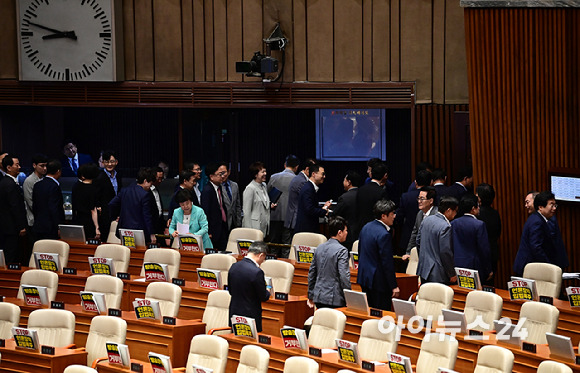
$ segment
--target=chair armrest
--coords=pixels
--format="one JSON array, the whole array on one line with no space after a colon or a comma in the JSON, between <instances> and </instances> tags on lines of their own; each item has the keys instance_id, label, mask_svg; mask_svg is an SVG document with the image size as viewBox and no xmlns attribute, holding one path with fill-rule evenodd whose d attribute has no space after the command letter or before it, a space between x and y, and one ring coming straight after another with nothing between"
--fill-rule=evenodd
<instances>
[{"instance_id":1,"label":"chair armrest","mask_svg":"<svg viewBox=\"0 0 580 373\"><path fill-rule=\"evenodd\" d=\"M214 328L209 330L207 334L209 335L213 335L215 332L220 331L230 330L231 332L231 327L220 327L218 328Z\"/></svg>"},{"instance_id":2,"label":"chair armrest","mask_svg":"<svg viewBox=\"0 0 580 373\"><path fill-rule=\"evenodd\" d=\"M185 367L182 367L178 368L174 368L173 367L172 372L177 373L185 373L186 369Z\"/></svg>"},{"instance_id":3,"label":"chair armrest","mask_svg":"<svg viewBox=\"0 0 580 373\"><path fill-rule=\"evenodd\" d=\"M76 349L76 344L72 343L74 344L70 344L63 347L63 348L68 349Z\"/></svg>"},{"instance_id":4,"label":"chair armrest","mask_svg":"<svg viewBox=\"0 0 580 373\"><path fill-rule=\"evenodd\" d=\"M411 301L415 302L417 297L417 294L419 293L415 292L409 297L408 301Z\"/></svg>"},{"instance_id":5,"label":"chair armrest","mask_svg":"<svg viewBox=\"0 0 580 373\"><path fill-rule=\"evenodd\" d=\"M96 369L97 364L101 361L108 361L108 358L106 357L104 358L99 358L95 359L91 365L92 368L95 369Z\"/></svg>"}]
</instances>

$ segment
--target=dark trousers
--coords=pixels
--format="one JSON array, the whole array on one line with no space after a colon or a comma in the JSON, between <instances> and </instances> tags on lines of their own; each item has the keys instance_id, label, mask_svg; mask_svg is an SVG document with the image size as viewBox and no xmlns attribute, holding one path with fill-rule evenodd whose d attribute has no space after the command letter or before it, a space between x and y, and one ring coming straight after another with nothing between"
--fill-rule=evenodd
<instances>
[{"instance_id":1,"label":"dark trousers","mask_svg":"<svg viewBox=\"0 0 580 373\"><path fill-rule=\"evenodd\" d=\"M390 311L392 306L392 290L390 289L381 290L368 288L361 286L363 292L366 293L369 307L383 310Z\"/></svg>"},{"instance_id":2,"label":"dark trousers","mask_svg":"<svg viewBox=\"0 0 580 373\"><path fill-rule=\"evenodd\" d=\"M0 249L2 249L4 253L5 261L7 264L20 262L21 256L19 252L19 235L15 235L9 234L11 235L2 234L4 235L0 235ZM25 263L28 264L28 262Z\"/></svg>"}]
</instances>

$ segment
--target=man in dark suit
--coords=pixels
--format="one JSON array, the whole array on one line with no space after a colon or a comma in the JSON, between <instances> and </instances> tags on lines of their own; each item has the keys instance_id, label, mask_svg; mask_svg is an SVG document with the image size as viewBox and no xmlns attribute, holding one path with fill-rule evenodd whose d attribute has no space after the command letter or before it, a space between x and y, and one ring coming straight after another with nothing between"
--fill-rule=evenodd
<instances>
[{"instance_id":1,"label":"man in dark suit","mask_svg":"<svg viewBox=\"0 0 580 373\"><path fill-rule=\"evenodd\" d=\"M284 223L284 227L290 230L292 236L296 223L299 194L302 187L308 180L310 176L310 168L317 163L313 158L307 158L302 165L302 171L297 174L291 181L288 188L288 195L289 193L287 210Z\"/></svg>"},{"instance_id":2,"label":"man in dark suit","mask_svg":"<svg viewBox=\"0 0 580 373\"><path fill-rule=\"evenodd\" d=\"M110 150L105 150L102 154L102 163L104 164L104 168L94 182L99 189L100 198L101 198L100 204L101 210L99 217L99 224L103 243L106 239L110 229L110 214L108 206L109 202L122 190L122 179L117 170L118 160L114 151Z\"/></svg>"},{"instance_id":3,"label":"man in dark suit","mask_svg":"<svg viewBox=\"0 0 580 373\"><path fill-rule=\"evenodd\" d=\"M456 182L452 185L447 188L444 195L447 196L454 197L459 201L463 195L471 191L473 180L473 171L471 167L466 167L460 171Z\"/></svg>"},{"instance_id":4,"label":"man in dark suit","mask_svg":"<svg viewBox=\"0 0 580 373\"><path fill-rule=\"evenodd\" d=\"M217 163L211 163L206 166L205 171L210 180L203 189L201 195L201 205L207 217L209 228L209 235L214 247L219 251L225 251L227 244L228 236L227 213L223 199L221 184L224 176L227 171L226 167Z\"/></svg>"},{"instance_id":5,"label":"man in dark suit","mask_svg":"<svg viewBox=\"0 0 580 373\"><path fill-rule=\"evenodd\" d=\"M323 166L317 164L310 167L311 174L308 182L304 184L300 191L296 218L295 233L306 232L318 233L320 231L319 226L319 217L324 217L328 212L331 201L327 201L323 207L319 207L317 196L317 192L320 185L324 182L325 176L325 171Z\"/></svg>"},{"instance_id":6,"label":"man in dark suit","mask_svg":"<svg viewBox=\"0 0 580 373\"><path fill-rule=\"evenodd\" d=\"M549 191L543 191L534 197L534 206L537 211L530 215L524 226L518 250L513 267L514 273L518 276L522 275L526 264L533 262L541 262L554 264L564 269L569 265L567 254L555 216L557 206L554 194Z\"/></svg>"},{"instance_id":7,"label":"man in dark suit","mask_svg":"<svg viewBox=\"0 0 580 373\"><path fill-rule=\"evenodd\" d=\"M336 206L333 211L333 216L341 216L347 221L348 233L346 240L342 243L346 248L350 250L354 242L354 236L353 232L356 226L356 197L362 178L356 171L349 170L346 175L343 181L343 185L345 192L339 198Z\"/></svg>"},{"instance_id":8,"label":"man in dark suit","mask_svg":"<svg viewBox=\"0 0 580 373\"><path fill-rule=\"evenodd\" d=\"M230 326L232 316L235 315L249 317L255 319L257 331L262 332L262 308L261 303L269 299L271 287L266 286L264 272L259 267L265 260L268 247L263 241L255 241L251 245L245 258L232 265L228 273L228 290L231 296L229 311Z\"/></svg>"},{"instance_id":9,"label":"man in dark suit","mask_svg":"<svg viewBox=\"0 0 580 373\"><path fill-rule=\"evenodd\" d=\"M441 197L446 195L447 191L446 181L447 177L446 171L441 168L436 168L432 173L433 181L433 185L436 191L435 206L438 206Z\"/></svg>"},{"instance_id":10,"label":"man in dark suit","mask_svg":"<svg viewBox=\"0 0 580 373\"><path fill-rule=\"evenodd\" d=\"M269 194L274 187L282 193L277 202L277 207L270 212L270 238L271 242L290 245L292 233L289 228L284 227L284 222L288 208L289 194L289 188L291 181L295 178L299 165L299 159L293 155L288 155L285 160L284 166L285 168L282 172L276 173L271 176L267 185ZM278 257L287 258L289 255L289 248L277 247L276 249Z\"/></svg>"},{"instance_id":11,"label":"man in dark suit","mask_svg":"<svg viewBox=\"0 0 580 373\"><path fill-rule=\"evenodd\" d=\"M234 229L242 226L242 208L238 184L234 181L229 179L231 170L228 168L228 164L222 161L221 165L226 167L227 172L222 178L221 186L224 205L226 211L228 226L228 233Z\"/></svg>"},{"instance_id":12,"label":"man in dark suit","mask_svg":"<svg viewBox=\"0 0 580 373\"><path fill-rule=\"evenodd\" d=\"M58 181L62 174L61 163L57 160L50 160L47 164L47 175L41 180L36 183L33 188L33 204L34 220L33 231L38 239L59 239L59 229L58 225L64 223L65 216L64 215L62 190Z\"/></svg>"},{"instance_id":13,"label":"man in dark suit","mask_svg":"<svg viewBox=\"0 0 580 373\"><path fill-rule=\"evenodd\" d=\"M5 259L6 263L12 263L24 259L18 249L19 245L19 237L25 236L27 223L25 206L22 192L17 182L17 177L20 171L20 166L19 159L13 155L9 154L2 159L2 165L6 172L5 176L0 177L0 249L4 250Z\"/></svg>"},{"instance_id":14,"label":"man in dark suit","mask_svg":"<svg viewBox=\"0 0 580 373\"><path fill-rule=\"evenodd\" d=\"M357 240L360 230L364 225L374 219L373 208L375 206L376 202L382 199L390 199L384 187L386 181L388 177L387 166L382 162L378 162L373 165L371 171L371 181L368 183L360 187L356 197L357 217L356 231L352 239Z\"/></svg>"},{"instance_id":15,"label":"man in dark suit","mask_svg":"<svg viewBox=\"0 0 580 373\"><path fill-rule=\"evenodd\" d=\"M77 147L74 142L70 140L65 140L63 148L63 153L64 155L61 160L62 168L62 177L73 177L77 176L78 167L83 164L90 163L94 163L94 162L90 155L77 152Z\"/></svg>"},{"instance_id":16,"label":"man in dark suit","mask_svg":"<svg viewBox=\"0 0 580 373\"><path fill-rule=\"evenodd\" d=\"M361 285L362 291L367 294L368 303L370 307L386 310L391 310L391 297L397 297L399 293L399 289L397 284L393 258L393 253L392 238L390 230L394 222L396 215L394 202L385 200L379 200L374 207L374 211L376 219L368 223L362 228L359 238L359 262L357 283Z\"/></svg>"},{"instance_id":17,"label":"man in dark suit","mask_svg":"<svg viewBox=\"0 0 580 373\"><path fill-rule=\"evenodd\" d=\"M466 194L460 201L458 214L461 216L451 221L454 257L454 262L456 267L478 270L481 281L488 281L492 278L493 274L491 267L491 257L489 243L485 223L477 218L479 214L479 205L476 195Z\"/></svg>"},{"instance_id":18,"label":"man in dark suit","mask_svg":"<svg viewBox=\"0 0 580 373\"><path fill-rule=\"evenodd\" d=\"M138 173L136 183L122 189L120 193L112 199L109 205L110 215L111 221L118 217L118 228L136 230L143 230L146 242L156 243L156 238L154 232L154 218L152 214L152 198L150 192L150 188L154 181L156 176L151 168L141 168Z\"/></svg>"},{"instance_id":19,"label":"man in dark suit","mask_svg":"<svg viewBox=\"0 0 580 373\"><path fill-rule=\"evenodd\" d=\"M485 223L489 241L492 267L491 269L494 274L497 273L497 265L499 258L499 238L501 234L502 227L501 226L501 219L499 213L491 206L495 197L495 191L492 185L485 183L480 183L476 189L476 195L479 199L480 205L480 210L478 219ZM493 279L487 282L489 285L493 285Z\"/></svg>"},{"instance_id":20,"label":"man in dark suit","mask_svg":"<svg viewBox=\"0 0 580 373\"><path fill-rule=\"evenodd\" d=\"M414 225L407 247L405 255L402 256L402 260L406 260L410 258L411 251L415 246L419 250L416 240L421 224L425 217L435 215L438 211L438 207L433 205L436 198L436 192L434 187L427 186L421 188L417 199L419 210L416 216Z\"/></svg>"}]
</instances>

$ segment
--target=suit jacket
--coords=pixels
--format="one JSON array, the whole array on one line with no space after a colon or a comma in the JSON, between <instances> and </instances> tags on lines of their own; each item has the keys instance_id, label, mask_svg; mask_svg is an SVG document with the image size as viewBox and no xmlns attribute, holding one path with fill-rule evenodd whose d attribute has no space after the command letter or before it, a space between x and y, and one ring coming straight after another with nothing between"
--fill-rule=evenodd
<instances>
[{"instance_id":1,"label":"suit jacket","mask_svg":"<svg viewBox=\"0 0 580 373\"><path fill-rule=\"evenodd\" d=\"M167 220L171 220L174 212L176 209L180 208L179 204L176 201L176 196L178 192L185 189L178 185L175 192L172 197L168 208L168 215ZM201 207L196 194L194 190L191 190L191 198L194 206Z\"/></svg>"},{"instance_id":2,"label":"suit jacket","mask_svg":"<svg viewBox=\"0 0 580 373\"><path fill-rule=\"evenodd\" d=\"M93 183L99 187L99 200L98 204L101 208L99 219L100 230L105 240L110 226L110 214L108 206L109 202L119 193L121 192L122 186L122 179L118 171L115 171L115 178L117 182L117 193L115 193L111 180L104 170L101 170L98 176Z\"/></svg>"},{"instance_id":3,"label":"suit jacket","mask_svg":"<svg viewBox=\"0 0 580 373\"><path fill-rule=\"evenodd\" d=\"M223 201L226 211L228 226L229 230L242 226L242 210L239 191L239 187L237 183L231 180L228 180L230 184L232 199L230 199L224 184L221 185L222 191Z\"/></svg>"},{"instance_id":4,"label":"suit jacket","mask_svg":"<svg viewBox=\"0 0 580 373\"><path fill-rule=\"evenodd\" d=\"M406 253L408 255L410 255L411 250L413 247L417 247L419 249L418 245L416 241L417 237L421 224L425 217L425 213L420 209L416 216L415 222L407 248ZM429 212L427 216L435 215L438 211L438 206L433 206Z\"/></svg>"},{"instance_id":5,"label":"suit jacket","mask_svg":"<svg viewBox=\"0 0 580 373\"><path fill-rule=\"evenodd\" d=\"M77 172L73 171L70 164L69 159L68 157L64 156L60 159L62 166L62 177L73 177L77 176ZM94 163L94 162L91 156L87 154L77 153L78 157L78 164L79 168L82 164L90 163Z\"/></svg>"},{"instance_id":6,"label":"suit jacket","mask_svg":"<svg viewBox=\"0 0 580 373\"><path fill-rule=\"evenodd\" d=\"M525 265L532 262L541 262L554 264L564 268L568 266L568 260L561 236L559 228L555 219L546 222L539 212L536 211L530 215L524 226L518 251L514 263L513 268L515 275L522 276Z\"/></svg>"},{"instance_id":7,"label":"suit jacket","mask_svg":"<svg viewBox=\"0 0 580 373\"><path fill-rule=\"evenodd\" d=\"M365 225L362 229L359 236L359 263L357 281L362 287L385 292L389 292L393 289L397 287L396 276L393 258L392 236L383 223L377 220L373 220Z\"/></svg>"},{"instance_id":8,"label":"suit jacket","mask_svg":"<svg viewBox=\"0 0 580 373\"><path fill-rule=\"evenodd\" d=\"M439 185L434 185L434 187L436 191L436 195L435 202L434 200L435 205L438 205L439 203L440 198L447 195L447 191L448 187L446 185L442 184L437 184Z\"/></svg>"},{"instance_id":9,"label":"suit jacket","mask_svg":"<svg viewBox=\"0 0 580 373\"><path fill-rule=\"evenodd\" d=\"M404 193L401 197L400 204L396 214L396 221L402 225L401 234L399 245L400 248L405 249L408 247L409 242L416 220L416 216L419 211L417 199L421 190L415 189Z\"/></svg>"},{"instance_id":10,"label":"suit jacket","mask_svg":"<svg viewBox=\"0 0 580 373\"><path fill-rule=\"evenodd\" d=\"M319 217L323 217L326 215L327 211L319 207L315 189L312 183L309 181L304 184L300 191L296 219L296 224L294 229L296 233L301 232L306 232L319 233Z\"/></svg>"},{"instance_id":11,"label":"suit jacket","mask_svg":"<svg viewBox=\"0 0 580 373\"><path fill-rule=\"evenodd\" d=\"M285 169L284 171L274 174L270 178L268 185L268 193L274 187L281 191L282 193L277 203L277 207L271 211L270 216L271 221L284 221L287 213L289 196L289 187L292 180L296 176L293 171L289 169Z\"/></svg>"},{"instance_id":12,"label":"suit jacket","mask_svg":"<svg viewBox=\"0 0 580 373\"><path fill-rule=\"evenodd\" d=\"M50 177L45 177L36 183L33 188L33 209L35 218L33 227L33 231L44 236L58 237L58 225L64 223L65 219L63 205L63 198L61 189L58 183Z\"/></svg>"},{"instance_id":13,"label":"suit jacket","mask_svg":"<svg viewBox=\"0 0 580 373\"><path fill-rule=\"evenodd\" d=\"M446 197L447 196L454 197L460 200L462 196L468 192L466 188L461 184L457 182L455 183L454 183L450 186L444 191Z\"/></svg>"},{"instance_id":14,"label":"suit jacket","mask_svg":"<svg viewBox=\"0 0 580 373\"><path fill-rule=\"evenodd\" d=\"M417 243L419 247L419 261L417 271L418 275L429 282L449 283L451 277L455 276L453 254L452 229L450 224L439 211L437 214L428 217L424 219L417 237Z\"/></svg>"},{"instance_id":15,"label":"suit jacket","mask_svg":"<svg viewBox=\"0 0 580 373\"><path fill-rule=\"evenodd\" d=\"M24 201L22 192L20 188L10 176L6 175L0 178L0 235L18 235L21 230L27 227L26 213Z\"/></svg>"},{"instance_id":16,"label":"suit jacket","mask_svg":"<svg viewBox=\"0 0 580 373\"><path fill-rule=\"evenodd\" d=\"M154 226L154 219L157 217L152 215L153 208L152 203L152 194L135 183L124 189L110 201L109 206L111 220L115 220L119 216L118 228L138 230L144 230L145 240L149 241L151 235L155 233Z\"/></svg>"},{"instance_id":17,"label":"suit jacket","mask_svg":"<svg viewBox=\"0 0 580 373\"><path fill-rule=\"evenodd\" d=\"M344 289L351 289L349 261L349 252L338 240L331 238L326 242L318 246L315 252L314 257L309 269L308 278L308 298L315 302L336 307L342 307L346 306L344 294Z\"/></svg>"},{"instance_id":18,"label":"suit jacket","mask_svg":"<svg viewBox=\"0 0 580 373\"><path fill-rule=\"evenodd\" d=\"M384 188L375 182L370 182L362 186L357 193L356 201L357 211L357 230L354 237L355 241L358 237L359 231L370 221L374 220L373 209L376 202L384 198L388 200L388 194Z\"/></svg>"},{"instance_id":19,"label":"suit jacket","mask_svg":"<svg viewBox=\"0 0 580 373\"><path fill-rule=\"evenodd\" d=\"M347 238L345 242L345 246L350 247L354 241L355 230L357 226L356 211L356 199L359 188L354 188L350 189L339 197L336 207L334 208L333 215L336 216L340 216L346 219L347 222L348 234Z\"/></svg>"},{"instance_id":20,"label":"suit jacket","mask_svg":"<svg viewBox=\"0 0 580 373\"><path fill-rule=\"evenodd\" d=\"M303 172L299 172L290 182L289 186L288 195L289 193L287 210L284 225L284 227L291 229L295 229L299 197L299 194L302 187L308 180L308 178Z\"/></svg>"},{"instance_id":21,"label":"suit jacket","mask_svg":"<svg viewBox=\"0 0 580 373\"><path fill-rule=\"evenodd\" d=\"M232 265L228 273L228 290L231 296L229 311L229 321L233 315L236 315L254 318L256 322L256 327L258 332L262 332L262 309L261 302L267 301L270 296L270 292L266 288L264 272L249 258L245 258L240 261Z\"/></svg>"},{"instance_id":22,"label":"suit jacket","mask_svg":"<svg viewBox=\"0 0 580 373\"><path fill-rule=\"evenodd\" d=\"M213 245L209 237L208 232L208 224L206 216L202 208L198 207L194 205L190 216L189 225L189 232L195 235L200 235L202 238L204 248L213 248ZM173 217L169 229L169 234L172 235L177 229L177 223L183 223L184 212L180 207L175 209L172 215Z\"/></svg>"},{"instance_id":23,"label":"suit jacket","mask_svg":"<svg viewBox=\"0 0 580 373\"><path fill-rule=\"evenodd\" d=\"M485 223L470 215L465 215L456 219L451 222L454 254L454 262L456 267L478 270L481 278L484 282L492 271L489 243Z\"/></svg>"},{"instance_id":24,"label":"suit jacket","mask_svg":"<svg viewBox=\"0 0 580 373\"><path fill-rule=\"evenodd\" d=\"M246 228L254 228L262 231L265 238L269 230L270 218L270 202L267 191L267 187L265 183L260 184L254 181L251 181L244 190L243 197L243 208L244 214L242 226Z\"/></svg>"},{"instance_id":25,"label":"suit jacket","mask_svg":"<svg viewBox=\"0 0 580 373\"><path fill-rule=\"evenodd\" d=\"M499 246L498 242L501 234L501 220L498 211L489 206L481 206L479 216L478 214L478 219L484 222L486 226L490 248L491 257L492 263L496 263L499 258Z\"/></svg>"},{"instance_id":26,"label":"suit jacket","mask_svg":"<svg viewBox=\"0 0 580 373\"><path fill-rule=\"evenodd\" d=\"M228 239L223 236L227 236L227 232L222 229L223 225L222 216L217 195L212 183L208 182L203 189L201 195L201 204L207 218L209 227L209 235L211 235L212 242L216 243L223 239ZM225 204L223 204L224 210L225 208ZM227 215L227 209L226 211L226 217Z\"/></svg>"}]
</instances>

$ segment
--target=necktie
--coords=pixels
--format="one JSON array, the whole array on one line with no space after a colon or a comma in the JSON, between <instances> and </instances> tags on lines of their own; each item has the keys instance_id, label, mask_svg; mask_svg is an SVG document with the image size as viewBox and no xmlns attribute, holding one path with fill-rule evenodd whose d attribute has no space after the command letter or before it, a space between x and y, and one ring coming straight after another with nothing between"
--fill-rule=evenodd
<instances>
[{"instance_id":1,"label":"necktie","mask_svg":"<svg viewBox=\"0 0 580 373\"><path fill-rule=\"evenodd\" d=\"M76 174L77 174L78 167L76 163L76 161L73 157L71 160L71 164L73 172Z\"/></svg>"},{"instance_id":2,"label":"necktie","mask_svg":"<svg viewBox=\"0 0 580 373\"><path fill-rule=\"evenodd\" d=\"M232 201L232 197L230 184L228 180L228 183L225 184L226 188L225 188L228 195L230 201Z\"/></svg>"},{"instance_id":3,"label":"necktie","mask_svg":"<svg viewBox=\"0 0 580 373\"><path fill-rule=\"evenodd\" d=\"M222 197L222 193L221 188L218 188L218 192L220 208L222 217L222 221L225 222L227 221L226 214L223 206Z\"/></svg>"}]
</instances>

